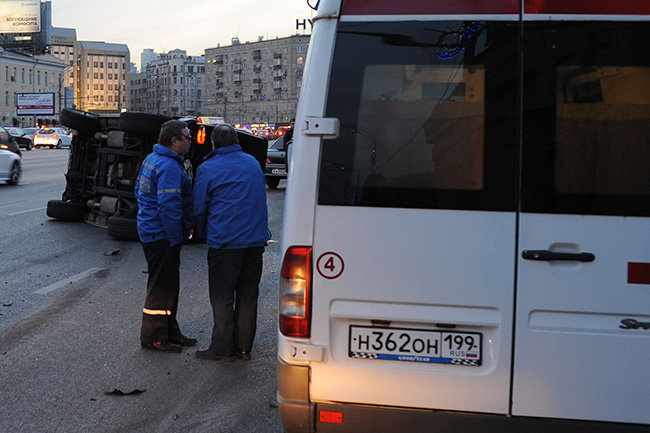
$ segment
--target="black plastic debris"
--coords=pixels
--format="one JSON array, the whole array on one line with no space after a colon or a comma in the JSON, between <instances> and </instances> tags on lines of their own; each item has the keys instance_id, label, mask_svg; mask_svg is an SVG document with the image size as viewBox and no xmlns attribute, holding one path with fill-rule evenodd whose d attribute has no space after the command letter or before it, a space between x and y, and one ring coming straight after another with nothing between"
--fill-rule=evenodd
<instances>
[{"instance_id":1,"label":"black plastic debris","mask_svg":"<svg viewBox=\"0 0 650 433\"><path fill-rule=\"evenodd\" d=\"M120 253L120 250L118 249L114 250L112 250L106 251L104 252L104 256L112 256L116 255Z\"/></svg>"},{"instance_id":2,"label":"black plastic debris","mask_svg":"<svg viewBox=\"0 0 650 433\"><path fill-rule=\"evenodd\" d=\"M112 391L106 391L105 394L108 395L122 396L135 395L140 394L146 391L146 389L142 390L138 389L135 389L131 391L126 392L116 388Z\"/></svg>"},{"instance_id":3,"label":"black plastic debris","mask_svg":"<svg viewBox=\"0 0 650 433\"><path fill-rule=\"evenodd\" d=\"M5 303L7 304L2 304L3 307L9 307L13 305L13 303Z\"/></svg>"}]
</instances>

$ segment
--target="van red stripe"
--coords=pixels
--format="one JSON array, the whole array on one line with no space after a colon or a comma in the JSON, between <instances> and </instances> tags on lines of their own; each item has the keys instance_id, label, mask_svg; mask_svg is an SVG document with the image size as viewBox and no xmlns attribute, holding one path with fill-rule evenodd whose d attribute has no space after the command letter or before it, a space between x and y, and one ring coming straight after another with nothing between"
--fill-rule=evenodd
<instances>
[{"instance_id":1,"label":"van red stripe","mask_svg":"<svg viewBox=\"0 0 650 433\"><path fill-rule=\"evenodd\" d=\"M650 263L629 262L628 265L628 284L650 284Z\"/></svg>"},{"instance_id":2,"label":"van red stripe","mask_svg":"<svg viewBox=\"0 0 650 433\"><path fill-rule=\"evenodd\" d=\"M407 1L383 0L343 0L342 15L410 15L441 14L446 15L469 14L497 14L501 15L512 14L519 14L519 0L411 0Z\"/></svg>"},{"instance_id":3,"label":"van red stripe","mask_svg":"<svg viewBox=\"0 0 650 433\"><path fill-rule=\"evenodd\" d=\"M575 14L579 15L583 14L588 15L593 14L610 15L646 15L650 14L650 1L646 0L573 0L569 1L565 0L525 0L525 12L531 14Z\"/></svg>"}]
</instances>

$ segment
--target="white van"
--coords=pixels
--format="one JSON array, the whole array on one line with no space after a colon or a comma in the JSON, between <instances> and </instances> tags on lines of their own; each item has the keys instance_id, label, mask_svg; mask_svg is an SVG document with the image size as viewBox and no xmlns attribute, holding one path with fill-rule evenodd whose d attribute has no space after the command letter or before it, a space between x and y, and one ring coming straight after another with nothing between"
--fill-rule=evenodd
<instances>
[{"instance_id":1,"label":"white van","mask_svg":"<svg viewBox=\"0 0 650 433\"><path fill-rule=\"evenodd\" d=\"M282 239L278 364L280 413L286 432L649 432L650 420L650 1L588 0L321 0L311 39L296 123L285 206Z\"/></svg>"}]
</instances>

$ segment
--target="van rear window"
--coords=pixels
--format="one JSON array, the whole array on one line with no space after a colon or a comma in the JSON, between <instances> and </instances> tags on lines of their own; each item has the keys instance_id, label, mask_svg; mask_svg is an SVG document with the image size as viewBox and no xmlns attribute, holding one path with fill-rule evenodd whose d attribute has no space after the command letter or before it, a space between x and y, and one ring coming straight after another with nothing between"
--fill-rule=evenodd
<instances>
[{"instance_id":1,"label":"van rear window","mask_svg":"<svg viewBox=\"0 0 650 433\"><path fill-rule=\"evenodd\" d=\"M336 44L326 116L341 119L341 137L336 140L326 140L322 151L319 193L319 204L396 207L515 210L516 114L516 23L439 22L411 23L341 23Z\"/></svg>"},{"instance_id":2,"label":"van rear window","mask_svg":"<svg viewBox=\"0 0 650 433\"><path fill-rule=\"evenodd\" d=\"M620 22L532 22L524 24L523 144L522 211L528 212L636 216L650 216L650 57L646 54L650 39L647 22Z\"/></svg>"}]
</instances>

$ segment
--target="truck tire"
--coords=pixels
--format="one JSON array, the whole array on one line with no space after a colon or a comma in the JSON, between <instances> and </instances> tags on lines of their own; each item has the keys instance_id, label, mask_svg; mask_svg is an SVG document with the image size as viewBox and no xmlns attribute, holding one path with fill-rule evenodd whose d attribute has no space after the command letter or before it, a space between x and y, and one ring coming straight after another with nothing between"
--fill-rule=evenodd
<instances>
[{"instance_id":1,"label":"truck tire","mask_svg":"<svg viewBox=\"0 0 650 433\"><path fill-rule=\"evenodd\" d=\"M271 189L277 189L280 181L280 178L278 177L266 177L266 182L267 186Z\"/></svg>"},{"instance_id":2,"label":"truck tire","mask_svg":"<svg viewBox=\"0 0 650 433\"><path fill-rule=\"evenodd\" d=\"M107 224L108 232L110 236L120 240L133 241L138 241L140 240L137 229L137 222L135 218L129 218L112 216L108 218Z\"/></svg>"},{"instance_id":3,"label":"truck tire","mask_svg":"<svg viewBox=\"0 0 650 433\"><path fill-rule=\"evenodd\" d=\"M88 134L92 135L100 129L98 118L95 114L69 108L62 108L60 115L60 123L83 134Z\"/></svg>"},{"instance_id":4,"label":"truck tire","mask_svg":"<svg viewBox=\"0 0 650 433\"><path fill-rule=\"evenodd\" d=\"M83 221L88 209L84 203L74 202L69 202L61 200L50 200L47 204L47 210L46 212L48 217L64 221L72 221L79 222Z\"/></svg>"},{"instance_id":5,"label":"truck tire","mask_svg":"<svg viewBox=\"0 0 650 433\"><path fill-rule=\"evenodd\" d=\"M125 112L120 114L119 123L119 129L125 132L137 135L155 136L157 139L161 125L172 118L162 115L137 112Z\"/></svg>"}]
</instances>

